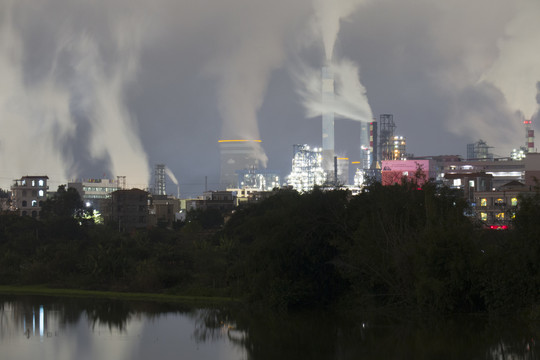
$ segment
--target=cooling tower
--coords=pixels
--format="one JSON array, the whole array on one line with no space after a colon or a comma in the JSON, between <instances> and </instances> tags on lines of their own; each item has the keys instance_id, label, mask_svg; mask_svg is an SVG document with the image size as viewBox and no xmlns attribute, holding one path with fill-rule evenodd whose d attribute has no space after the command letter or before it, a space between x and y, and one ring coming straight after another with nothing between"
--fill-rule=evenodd
<instances>
[{"instance_id":1,"label":"cooling tower","mask_svg":"<svg viewBox=\"0 0 540 360\"><path fill-rule=\"evenodd\" d=\"M260 169L261 165L260 159L261 145L260 146L261 140L219 140L221 156L221 163L220 186L221 189L233 188L238 188L238 172L244 170L255 170Z\"/></svg>"}]
</instances>

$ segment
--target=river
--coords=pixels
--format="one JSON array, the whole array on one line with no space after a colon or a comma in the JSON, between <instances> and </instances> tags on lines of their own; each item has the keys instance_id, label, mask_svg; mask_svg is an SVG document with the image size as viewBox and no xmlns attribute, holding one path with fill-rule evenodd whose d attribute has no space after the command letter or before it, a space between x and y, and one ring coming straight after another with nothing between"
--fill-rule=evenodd
<instances>
[{"instance_id":1,"label":"river","mask_svg":"<svg viewBox=\"0 0 540 360\"><path fill-rule=\"evenodd\" d=\"M176 304L149 302L134 302L105 299L29 296L12 296L0 294L0 360L32 359L50 360L87 359L144 360L193 359L248 359L252 360L271 359L463 359L539 359L540 324L467 315L440 319L416 319L406 316L338 316L328 313L306 313L293 315L267 314L255 314L237 306L226 308L193 308Z\"/></svg>"}]
</instances>

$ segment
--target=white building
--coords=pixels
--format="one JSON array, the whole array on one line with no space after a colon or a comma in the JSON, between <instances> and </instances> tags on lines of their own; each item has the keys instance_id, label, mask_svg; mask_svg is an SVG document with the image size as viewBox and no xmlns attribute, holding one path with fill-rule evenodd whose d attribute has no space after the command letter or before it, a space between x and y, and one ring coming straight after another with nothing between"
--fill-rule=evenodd
<instances>
[{"instance_id":1,"label":"white building","mask_svg":"<svg viewBox=\"0 0 540 360\"><path fill-rule=\"evenodd\" d=\"M22 216L31 216L35 218L39 218L40 212L44 202L47 198L48 184L47 186L48 176L25 176L18 180L14 180L14 184L11 188L12 196L12 209Z\"/></svg>"}]
</instances>

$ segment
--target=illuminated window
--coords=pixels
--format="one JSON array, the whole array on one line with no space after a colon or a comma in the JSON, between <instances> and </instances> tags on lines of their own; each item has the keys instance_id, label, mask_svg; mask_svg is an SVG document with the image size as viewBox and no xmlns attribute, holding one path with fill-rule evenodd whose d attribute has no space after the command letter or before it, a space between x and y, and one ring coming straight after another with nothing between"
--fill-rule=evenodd
<instances>
[{"instance_id":1,"label":"illuminated window","mask_svg":"<svg viewBox=\"0 0 540 360\"><path fill-rule=\"evenodd\" d=\"M36 183L35 184L35 180L31 180L33 181L31 183L32 187L34 187Z\"/></svg>"},{"instance_id":2,"label":"illuminated window","mask_svg":"<svg viewBox=\"0 0 540 360\"><path fill-rule=\"evenodd\" d=\"M475 181L474 180L470 180L469 183L469 187L470 187L474 188L475 186Z\"/></svg>"},{"instance_id":3,"label":"illuminated window","mask_svg":"<svg viewBox=\"0 0 540 360\"><path fill-rule=\"evenodd\" d=\"M37 207L37 201L36 200L32 200L32 207Z\"/></svg>"},{"instance_id":4,"label":"illuminated window","mask_svg":"<svg viewBox=\"0 0 540 360\"><path fill-rule=\"evenodd\" d=\"M495 200L495 204L498 205L502 205L504 202L505 201L501 198L499 198Z\"/></svg>"},{"instance_id":5,"label":"illuminated window","mask_svg":"<svg viewBox=\"0 0 540 360\"><path fill-rule=\"evenodd\" d=\"M486 198L482 198L480 201L480 206L487 206L487 200Z\"/></svg>"},{"instance_id":6,"label":"illuminated window","mask_svg":"<svg viewBox=\"0 0 540 360\"><path fill-rule=\"evenodd\" d=\"M481 220L483 221L487 221L487 213L483 212L481 212L480 215Z\"/></svg>"},{"instance_id":7,"label":"illuminated window","mask_svg":"<svg viewBox=\"0 0 540 360\"><path fill-rule=\"evenodd\" d=\"M456 186L461 186L461 179L454 179L453 181L453 185Z\"/></svg>"},{"instance_id":8,"label":"illuminated window","mask_svg":"<svg viewBox=\"0 0 540 360\"><path fill-rule=\"evenodd\" d=\"M517 206L518 202L517 197L516 199L515 197L511 199L511 206Z\"/></svg>"},{"instance_id":9,"label":"illuminated window","mask_svg":"<svg viewBox=\"0 0 540 360\"><path fill-rule=\"evenodd\" d=\"M40 179L38 182L38 184L40 187L44 186L44 180Z\"/></svg>"},{"instance_id":10,"label":"illuminated window","mask_svg":"<svg viewBox=\"0 0 540 360\"><path fill-rule=\"evenodd\" d=\"M39 190L38 195L40 196L38 197L43 197L44 195L44 191L43 190Z\"/></svg>"},{"instance_id":11,"label":"illuminated window","mask_svg":"<svg viewBox=\"0 0 540 360\"><path fill-rule=\"evenodd\" d=\"M496 216L497 219L499 219L503 220L505 216L505 215L502 211L501 213L497 213Z\"/></svg>"}]
</instances>

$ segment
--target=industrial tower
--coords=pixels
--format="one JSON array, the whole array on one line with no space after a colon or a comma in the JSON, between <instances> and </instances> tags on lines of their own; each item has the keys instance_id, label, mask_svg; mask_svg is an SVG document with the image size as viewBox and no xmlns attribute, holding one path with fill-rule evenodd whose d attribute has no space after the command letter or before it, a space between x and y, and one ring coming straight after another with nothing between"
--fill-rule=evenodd
<instances>
[{"instance_id":1,"label":"industrial tower","mask_svg":"<svg viewBox=\"0 0 540 360\"><path fill-rule=\"evenodd\" d=\"M322 167L326 172L329 180L333 181L335 172L334 159L335 154L334 145L334 122L335 116L334 112L328 110L328 106L334 102L334 75L329 66L324 66L322 69L322 102L323 106L322 121Z\"/></svg>"},{"instance_id":2,"label":"industrial tower","mask_svg":"<svg viewBox=\"0 0 540 360\"><path fill-rule=\"evenodd\" d=\"M154 182L155 180L153 194L156 195L166 195L166 191L165 170L165 164L156 164L154 174Z\"/></svg>"},{"instance_id":3,"label":"industrial tower","mask_svg":"<svg viewBox=\"0 0 540 360\"><path fill-rule=\"evenodd\" d=\"M380 141L378 159L383 160L389 160L393 159L393 152L394 148L393 143L394 131L396 126L394 122L392 114L381 114L380 117L379 139Z\"/></svg>"}]
</instances>

